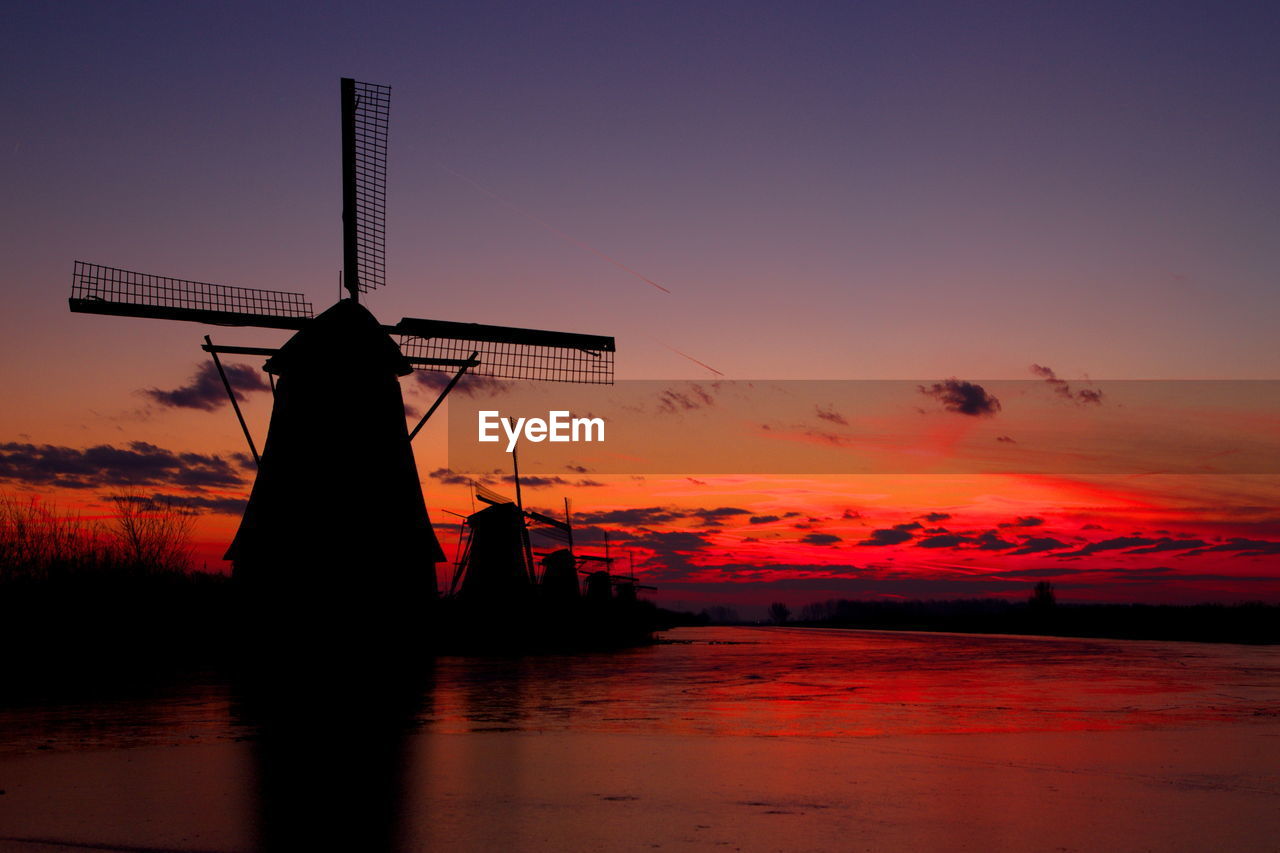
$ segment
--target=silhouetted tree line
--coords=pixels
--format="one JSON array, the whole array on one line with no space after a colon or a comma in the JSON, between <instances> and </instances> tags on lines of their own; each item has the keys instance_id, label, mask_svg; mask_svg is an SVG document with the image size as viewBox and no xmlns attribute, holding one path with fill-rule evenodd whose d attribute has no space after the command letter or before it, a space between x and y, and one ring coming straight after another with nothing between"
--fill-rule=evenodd
<instances>
[{"instance_id":1,"label":"silhouetted tree line","mask_svg":"<svg viewBox=\"0 0 1280 853\"><path fill-rule=\"evenodd\" d=\"M705 624L724 624L728 625L739 624L743 622L738 611L734 608L722 606L712 606L702 610L700 615L705 618Z\"/></svg>"},{"instance_id":2,"label":"silhouetted tree line","mask_svg":"<svg viewBox=\"0 0 1280 853\"><path fill-rule=\"evenodd\" d=\"M826 627L1017 634L1260 644L1280 642L1280 606L1262 603L1175 605L1128 604L1081 604L1057 602L1052 585L1041 581L1027 600L1017 601L990 598L943 600L857 600L835 599L804 605L791 624Z\"/></svg>"}]
</instances>

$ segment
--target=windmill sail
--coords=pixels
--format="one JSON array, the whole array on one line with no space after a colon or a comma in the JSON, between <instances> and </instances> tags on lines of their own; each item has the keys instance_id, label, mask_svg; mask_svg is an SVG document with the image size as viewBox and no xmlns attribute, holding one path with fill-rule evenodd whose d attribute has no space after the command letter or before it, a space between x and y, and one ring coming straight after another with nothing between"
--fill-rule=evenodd
<instances>
[{"instance_id":1,"label":"windmill sail","mask_svg":"<svg viewBox=\"0 0 1280 853\"><path fill-rule=\"evenodd\" d=\"M385 285L385 213L390 87L341 78L344 269L344 284L353 297Z\"/></svg>"},{"instance_id":2,"label":"windmill sail","mask_svg":"<svg viewBox=\"0 0 1280 853\"><path fill-rule=\"evenodd\" d=\"M398 335L401 350L415 366L434 369L430 361L467 359L473 353L478 353L478 364L469 369L472 374L500 378L603 384L612 384L615 342L613 337L413 318L405 318L388 330Z\"/></svg>"},{"instance_id":3,"label":"windmill sail","mask_svg":"<svg viewBox=\"0 0 1280 853\"><path fill-rule=\"evenodd\" d=\"M252 326L285 329L300 329L312 316L312 305L301 293L228 286L140 273L76 260L69 306L73 312L191 321L224 326Z\"/></svg>"}]
</instances>

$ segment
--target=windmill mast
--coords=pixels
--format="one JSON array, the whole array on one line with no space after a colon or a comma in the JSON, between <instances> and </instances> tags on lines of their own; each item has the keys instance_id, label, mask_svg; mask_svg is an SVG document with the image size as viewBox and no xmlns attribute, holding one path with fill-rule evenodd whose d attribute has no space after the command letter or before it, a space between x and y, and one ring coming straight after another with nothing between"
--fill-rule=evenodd
<instances>
[{"instance_id":1,"label":"windmill mast","mask_svg":"<svg viewBox=\"0 0 1280 853\"><path fill-rule=\"evenodd\" d=\"M355 109L356 105L355 82L353 78L340 78L341 119L343 255L343 284L352 299L358 302L360 292L356 214L355 133Z\"/></svg>"}]
</instances>

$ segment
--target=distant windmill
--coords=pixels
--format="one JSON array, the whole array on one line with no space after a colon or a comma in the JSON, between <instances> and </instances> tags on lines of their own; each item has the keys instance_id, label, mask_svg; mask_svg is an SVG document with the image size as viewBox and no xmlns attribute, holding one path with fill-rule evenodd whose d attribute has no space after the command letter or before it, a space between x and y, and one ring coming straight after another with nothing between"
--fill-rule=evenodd
<instances>
[{"instance_id":1,"label":"distant windmill","mask_svg":"<svg viewBox=\"0 0 1280 853\"><path fill-rule=\"evenodd\" d=\"M610 337L413 318L385 327L359 302L360 294L385 285L386 151L390 88L341 79L343 234L343 284L349 295L316 317L304 294L218 285L138 273L76 261L69 308L75 312L190 321L220 326L247 326L297 331L280 349L215 345L206 335L204 348L214 359L259 469L238 533L227 554L239 579L256 589L294 594L301 589L374 590L382 599L408 591L436 594L434 564L445 559L428 518L410 442L465 372L499 378L611 384L615 341ZM260 458L217 355L268 356L264 368L273 378L274 402L267 438ZM412 432L407 429L398 379L416 369L457 371Z\"/></svg>"}]
</instances>

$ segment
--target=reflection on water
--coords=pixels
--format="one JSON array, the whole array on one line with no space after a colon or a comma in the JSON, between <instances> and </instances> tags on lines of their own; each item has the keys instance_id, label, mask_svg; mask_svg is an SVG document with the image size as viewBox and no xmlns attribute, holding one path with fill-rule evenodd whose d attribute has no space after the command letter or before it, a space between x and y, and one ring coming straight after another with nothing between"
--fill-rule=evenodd
<instances>
[{"instance_id":1,"label":"reflection on water","mask_svg":"<svg viewBox=\"0 0 1280 853\"><path fill-rule=\"evenodd\" d=\"M828 630L723 628L677 630L668 636L686 642L610 655L493 660L453 658L437 662L432 728L447 732L518 729L536 731L651 732L711 735L862 735L1108 729L1242 719L1273 713L1280 703L1280 649L1221 645Z\"/></svg>"},{"instance_id":2,"label":"reflection on water","mask_svg":"<svg viewBox=\"0 0 1280 853\"><path fill-rule=\"evenodd\" d=\"M385 662L358 658L337 648L329 664L290 665L284 661L259 661L234 681L233 721L250 734L256 810L255 848L265 851L334 850L392 851L400 848L400 815L403 811L408 753L405 742L431 693L427 674L419 669L401 667L391 670Z\"/></svg>"},{"instance_id":3,"label":"reflection on water","mask_svg":"<svg viewBox=\"0 0 1280 853\"><path fill-rule=\"evenodd\" d=\"M1162 818L1130 827L1135 849L1237 826L1245 843L1264 838L1259 822L1280 790L1257 766L1257 744L1268 741L1280 703L1280 649L1194 644L795 629L722 628L671 631L668 644L616 653L516 658L442 657L411 672L366 659L307 668L260 664L250 672L137 684L56 685L7 699L0 713L0 751L10 793L0 801L0 820L12 824L0 842L87 845L123 850L192 849L194 837L218 841L201 849L495 849L517 842L539 849L596 849L642 835L651 843L790 848L801 825L813 849L842 847L855 827L873 848L911 850L953 846L958 825L974 850L1010 833L1028 833L1013 847L1027 849L1077 833L1079 845L1097 836L1080 814L1108 827L1136 812L1099 806L1139 799ZM1176 824L1209 790L1225 792L1220 826ZM1067 797L1047 836L1037 798ZM1249 739L1222 727L1252 721L1262 737ZM968 733L940 750L929 737ZM132 750L190 744L192 749Z\"/></svg>"},{"instance_id":4,"label":"reflection on water","mask_svg":"<svg viewBox=\"0 0 1280 853\"><path fill-rule=\"evenodd\" d=\"M800 629L706 628L669 631L670 643L615 653L502 658L443 657L431 665L431 679L406 686L420 693L411 702L399 696L397 708L411 708L415 728L444 733L488 731L844 736L1009 731L1066 731L1171 726L1272 716L1280 705L1280 648L1202 644ZM79 749L238 739L255 736L258 716L233 712L233 691L227 681L210 676L141 690L118 684L90 695L63 692L7 703L0 713L0 751ZM313 736L316 722L341 728L364 706L352 696L373 689L368 683L354 691L331 679L312 679L285 716L273 715L273 725L305 726Z\"/></svg>"}]
</instances>

